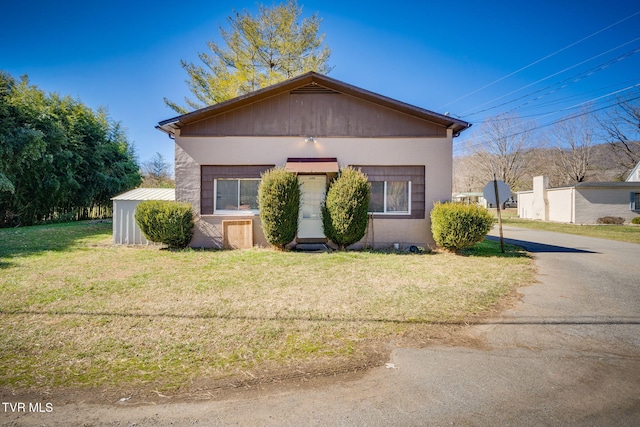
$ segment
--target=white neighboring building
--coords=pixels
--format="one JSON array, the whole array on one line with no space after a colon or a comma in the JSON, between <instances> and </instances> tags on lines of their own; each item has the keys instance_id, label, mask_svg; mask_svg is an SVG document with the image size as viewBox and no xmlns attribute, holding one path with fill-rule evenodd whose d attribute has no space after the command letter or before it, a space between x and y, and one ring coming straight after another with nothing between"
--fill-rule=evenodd
<instances>
[{"instance_id":1,"label":"white neighboring building","mask_svg":"<svg viewBox=\"0 0 640 427\"><path fill-rule=\"evenodd\" d=\"M452 200L459 203L470 204L474 203L479 205L483 207L487 207L487 203L484 197L482 192L462 192L453 195Z\"/></svg>"},{"instance_id":2,"label":"white neighboring building","mask_svg":"<svg viewBox=\"0 0 640 427\"><path fill-rule=\"evenodd\" d=\"M149 243L142 233L135 220L135 211L139 203L146 200L167 200L171 201L175 200L175 189L171 188L139 188L123 193L112 198L113 204L113 242L116 244L147 244Z\"/></svg>"},{"instance_id":3,"label":"white neighboring building","mask_svg":"<svg viewBox=\"0 0 640 427\"><path fill-rule=\"evenodd\" d=\"M640 182L640 162L638 162L638 163L628 176L626 180L626 182Z\"/></svg>"},{"instance_id":4,"label":"white neighboring building","mask_svg":"<svg viewBox=\"0 0 640 427\"><path fill-rule=\"evenodd\" d=\"M596 224L598 219L606 216L621 217L627 222L640 215L640 182L584 182L571 186L559 188L549 188L547 177L539 176L534 178L532 191L518 192L518 217L525 219L534 219L564 223L585 224Z\"/></svg>"}]
</instances>

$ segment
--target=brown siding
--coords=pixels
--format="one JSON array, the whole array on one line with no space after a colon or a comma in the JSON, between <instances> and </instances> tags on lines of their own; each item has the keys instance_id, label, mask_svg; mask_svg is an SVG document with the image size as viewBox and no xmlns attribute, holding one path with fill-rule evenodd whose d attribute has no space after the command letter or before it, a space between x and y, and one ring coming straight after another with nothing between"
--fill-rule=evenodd
<instances>
[{"instance_id":1,"label":"brown siding","mask_svg":"<svg viewBox=\"0 0 640 427\"><path fill-rule=\"evenodd\" d=\"M359 169L368 177L369 181L411 181L411 215L385 215L382 217L391 219L395 218L400 219L425 219L425 166L373 166L353 165L352 167Z\"/></svg>"},{"instance_id":2,"label":"brown siding","mask_svg":"<svg viewBox=\"0 0 640 427\"><path fill-rule=\"evenodd\" d=\"M214 180L224 178L259 178L263 172L274 167L276 165L236 165L232 166L224 165L205 165L201 167L201 214L205 215L209 214L213 214L214 206Z\"/></svg>"},{"instance_id":3,"label":"brown siding","mask_svg":"<svg viewBox=\"0 0 640 427\"><path fill-rule=\"evenodd\" d=\"M187 125L181 129L181 136L300 136L309 135L325 137L446 137L446 128L416 117L348 95L336 93L291 93L287 92Z\"/></svg>"}]
</instances>

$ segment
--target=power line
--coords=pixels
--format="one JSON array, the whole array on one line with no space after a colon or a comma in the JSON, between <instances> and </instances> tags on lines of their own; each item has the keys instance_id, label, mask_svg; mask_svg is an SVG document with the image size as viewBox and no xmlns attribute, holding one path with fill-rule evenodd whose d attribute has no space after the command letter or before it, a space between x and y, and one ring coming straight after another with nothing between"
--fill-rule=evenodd
<instances>
[{"instance_id":1,"label":"power line","mask_svg":"<svg viewBox=\"0 0 640 427\"><path fill-rule=\"evenodd\" d=\"M481 104L462 113L460 117L464 118L472 116L498 108L519 100L530 96L552 87L556 84L548 86L544 88L503 103L498 105L474 112L468 112L474 110L475 108L479 108L516 93L520 91L556 76L586 63L636 41L640 40L640 36L632 40L594 56L590 58L559 71L520 88ZM617 59L610 60L591 69L595 72L599 71L616 62L619 62L634 54L640 52L640 48L638 48L621 55ZM561 82L566 81L586 73L585 71L572 77L566 79ZM590 74L584 76L589 76Z\"/></svg>"},{"instance_id":2,"label":"power line","mask_svg":"<svg viewBox=\"0 0 640 427\"><path fill-rule=\"evenodd\" d=\"M607 90L630 84L631 82L635 83L638 79L630 79L623 81L617 82L616 84L610 85L604 87L596 88L591 89L585 92L575 94L542 102L537 105L532 105L524 106L518 110L520 111L531 110L538 110L555 105L564 103L572 100L578 98L578 99L590 94L595 94L599 93L603 90ZM530 117L537 116L541 115L541 112L536 114L524 115L519 115L520 118L526 117Z\"/></svg>"},{"instance_id":3,"label":"power line","mask_svg":"<svg viewBox=\"0 0 640 427\"><path fill-rule=\"evenodd\" d=\"M448 106L479 92L514 75L531 67L564 51L613 27L640 14L640 10L626 17L595 32L554 52L523 67L502 77L467 94L441 106L438 110Z\"/></svg>"},{"instance_id":4,"label":"power line","mask_svg":"<svg viewBox=\"0 0 640 427\"><path fill-rule=\"evenodd\" d=\"M616 95L622 92L628 91L640 86L640 83L636 83L623 88L612 91L605 94L579 103L571 106L558 109L553 111L547 112L543 112L529 115L525 116L519 116L519 118L540 117L542 118L586 105L597 101L601 99ZM547 105L563 102L567 101L575 97L568 97L549 102ZM501 121L499 117L495 118L491 118L484 121L483 123L488 123L497 121ZM506 113L514 112L512 111L507 111ZM539 106L535 108L539 108Z\"/></svg>"},{"instance_id":5,"label":"power line","mask_svg":"<svg viewBox=\"0 0 640 427\"><path fill-rule=\"evenodd\" d=\"M548 109L563 105L576 100L585 99L585 96L591 97L600 93L604 90L610 91L613 88L618 88L626 86L630 84L635 84L639 79L631 79L625 81L617 82L616 84L598 88L591 89L585 92L575 94L563 97L553 99L540 103L537 105L526 105L519 109L518 117L522 119L537 117L547 114ZM488 118L482 121L485 122L490 122L496 120L495 118ZM539 111L526 114L522 114L523 111ZM553 111L559 111L558 109Z\"/></svg>"},{"instance_id":6,"label":"power line","mask_svg":"<svg viewBox=\"0 0 640 427\"><path fill-rule=\"evenodd\" d=\"M543 128L576 118L584 115L591 114L622 104L620 103L628 102L640 99L640 95L626 100L618 100L614 103L610 105L606 105L602 107L588 111L574 114L551 122L536 126L530 129L509 134L509 137L519 136L519 135L530 132L534 132ZM474 148L489 143L483 139L491 134L485 132L484 134L473 137L465 141L465 143L475 140L479 142L465 145L467 146L462 147L459 145L452 151L461 151L468 148ZM609 96L612 94L616 94L624 90L629 90L640 86L640 82L630 87L612 93L604 96ZM576 105L570 108L577 108L587 103L588 101ZM559 110L546 115L553 115L563 110Z\"/></svg>"}]
</instances>

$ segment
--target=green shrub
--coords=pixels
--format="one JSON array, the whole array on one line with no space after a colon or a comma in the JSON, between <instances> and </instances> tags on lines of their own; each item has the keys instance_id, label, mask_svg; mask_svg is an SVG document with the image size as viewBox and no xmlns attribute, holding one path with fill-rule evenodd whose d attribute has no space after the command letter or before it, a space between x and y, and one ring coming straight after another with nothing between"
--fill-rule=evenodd
<instances>
[{"instance_id":1,"label":"green shrub","mask_svg":"<svg viewBox=\"0 0 640 427\"><path fill-rule=\"evenodd\" d=\"M368 221L368 208L370 196L370 185L366 176L360 171L349 167L341 170L339 176L331 183L322 207L322 216L325 235L343 250L347 247L359 241L365 234Z\"/></svg>"},{"instance_id":2,"label":"green shrub","mask_svg":"<svg viewBox=\"0 0 640 427\"><path fill-rule=\"evenodd\" d=\"M640 224L640 216L636 217L634 217L631 221L632 224Z\"/></svg>"},{"instance_id":3,"label":"green shrub","mask_svg":"<svg viewBox=\"0 0 640 427\"><path fill-rule=\"evenodd\" d=\"M431 213L431 226L433 237L437 245L449 250L456 251L467 248L478 242L483 240L494 224L496 220L487 209L474 204L468 205L457 203L436 203Z\"/></svg>"},{"instance_id":4,"label":"green shrub","mask_svg":"<svg viewBox=\"0 0 640 427\"><path fill-rule=\"evenodd\" d=\"M298 226L299 210L301 194L299 183L296 175L281 168L274 168L263 173L261 182L258 192L258 199L261 222L266 239L271 244L282 249L295 238Z\"/></svg>"},{"instance_id":5,"label":"green shrub","mask_svg":"<svg viewBox=\"0 0 640 427\"><path fill-rule=\"evenodd\" d=\"M625 219L621 217L617 217L607 216L606 217L602 217L597 219L597 224L617 225L621 225L624 224Z\"/></svg>"},{"instance_id":6,"label":"green shrub","mask_svg":"<svg viewBox=\"0 0 640 427\"><path fill-rule=\"evenodd\" d=\"M135 220L145 236L148 240L157 243L162 243L174 248L183 248L188 246L193 236L194 230L194 215L190 204L171 201L151 201L142 201L137 207L135 214Z\"/></svg>"}]
</instances>

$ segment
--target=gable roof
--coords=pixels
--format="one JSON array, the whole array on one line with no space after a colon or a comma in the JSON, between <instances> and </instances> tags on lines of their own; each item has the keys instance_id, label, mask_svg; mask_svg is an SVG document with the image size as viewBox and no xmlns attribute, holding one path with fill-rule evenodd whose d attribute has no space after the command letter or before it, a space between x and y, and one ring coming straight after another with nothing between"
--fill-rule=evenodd
<instances>
[{"instance_id":1,"label":"gable roof","mask_svg":"<svg viewBox=\"0 0 640 427\"><path fill-rule=\"evenodd\" d=\"M626 179L627 182L633 182L640 181L640 160L637 165L631 171Z\"/></svg>"},{"instance_id":2,"label":"gable roof","mask_svg":"<svg viewBox=\"0 0 640 427\"><path fill-rule=\"evenodd\" d=\"M455 136L472 125L470 123L399 101L343 82L314 72L309 72L262 89L210 106L173 118L159 122L157 128L171 135L175 134L176 130L193 123L255 103L285 92L296 90L303 93L317 93L331 91L344 94L391 109L428 122L436 126L452 130Z\"/></svg>"}]
</instances>

